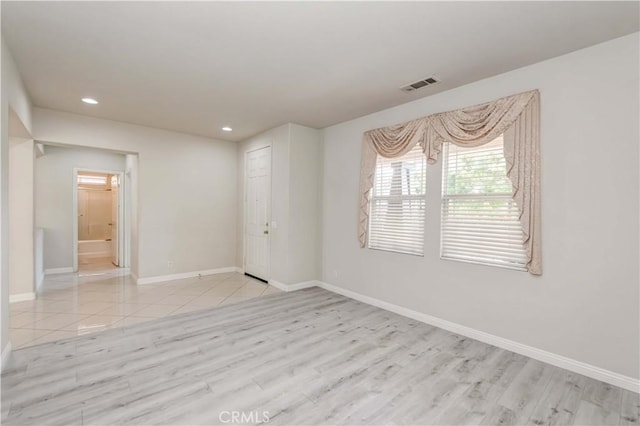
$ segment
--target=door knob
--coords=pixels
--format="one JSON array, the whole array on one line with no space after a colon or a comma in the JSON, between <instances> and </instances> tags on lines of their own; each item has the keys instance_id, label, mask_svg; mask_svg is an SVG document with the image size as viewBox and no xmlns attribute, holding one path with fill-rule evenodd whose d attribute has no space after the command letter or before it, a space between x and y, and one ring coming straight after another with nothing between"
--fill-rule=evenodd
<instances>
[{"instance_id":1,"label":"door knob","mask_svg":"<svg viewBox=\"0 0 640 426\"><path fill-rule=\"evenodd\" d=\"M270 232L268 230L264 230L263 232L264 234L268 234Z\"/></svg>"}]
</instances>

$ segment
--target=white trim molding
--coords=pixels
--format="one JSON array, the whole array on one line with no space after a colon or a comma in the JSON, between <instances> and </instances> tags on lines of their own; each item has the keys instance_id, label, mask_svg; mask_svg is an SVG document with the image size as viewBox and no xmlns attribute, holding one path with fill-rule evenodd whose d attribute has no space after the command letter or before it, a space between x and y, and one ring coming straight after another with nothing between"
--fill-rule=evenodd
<instances>
[{"instance_id":1,"label":"white trim molding","mask_svg":"<svg viewBox=\"0 0 640 426\"><path fill-rule=\"evenodd\" d=\"M23 301L35 300L36 296L34 292L31 292L27 293L23 293L10 295L9 300L10 303L22 302Z\"/></svg>"},{"instance_id":2,"label":"white trim molding","mask_svg":"<svg viewBox=\"0 0 640 426\"><path fill-rule=\"evenodd\" d=\"M62 267L60 268L53 268L45 269L45 275L63 274L68 273L73 273L74 271L73 267Z\"/></svg>"},{"instance_id":3,"label":"white trim molding","mask_svg":"<svg viewBox=\"0 0 640 426\"><path fill-rule=\"evenodd\" d=\"M0 363L0 371L4 371L5 368L12 350L11 342L9 341L5 347L2 351Z\"/></svg>"},{"instance_id":4,"label":"white trim molding","mask_svg":"<svg viewBox=\"0 0 640 426\"><path fill-rule=\"evenodd\" d=\"M318 281L317 286L327 290L395 313L430 325L501 348L595 379L608 383L633 392L640 392L640 380L560 355L504 338L419 312L355 292L324 282Z\"/></svg>"},{"instance_id":5,"label":"white trim molding","mask_svg":"<svg viewBox=\"0 0 640 426\"><path fill-rule=\"evenodd\" d=\"M36 277L36 292L38 292L38 293L42 291L42 286L44 282L44 274L40 275L42 276Z\"/></svg>"},{"instance_id":6,"label":"white trim molding","mask_svg":"<svg viewBox=\"0 0 640 426\"><path fill-rule=\"evenodd\" d=\"M237 272L238 268L234 266L232 267L226 267L214 269L197 271L182 273L168 275L138 278L138 277L132 274L134 278L137 285L141 285L150 284L169 281L181 279L192 278L203 276L225 273L233 272Z\"/></svg>"},{"instance_id":7,"label":"white trim molding","mask_svg":"<svg viewBox=\"0 0 640 426\"><path fill-rule=\"evenodd\" d=\"M293 284L285 284L281 282L274 280L269 279L268 284L276 288L285 292L289 292L304 289L319 286L317 287L322 287L319 282L314 280L310 281L301 282Z\"/></svg>"}]
</instances>

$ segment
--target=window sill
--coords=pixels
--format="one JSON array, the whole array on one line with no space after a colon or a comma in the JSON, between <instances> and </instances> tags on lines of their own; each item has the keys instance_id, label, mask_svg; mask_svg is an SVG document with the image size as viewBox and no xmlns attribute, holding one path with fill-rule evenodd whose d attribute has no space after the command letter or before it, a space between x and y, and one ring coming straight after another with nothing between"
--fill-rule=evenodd
<instances>
[{"instance_id":1,"label":"window sill","mask_svg":"<svg viewBox=\"0 0 640 426\"><path fill-rule=\"evenodd\" d=\"M472 264L482 266L511 270L521 272L527 272L526 267L522 266L513 266L497 264L483 262L456 258L440 256L440 260L458 262Z\"/></svg>"}]
</instances>

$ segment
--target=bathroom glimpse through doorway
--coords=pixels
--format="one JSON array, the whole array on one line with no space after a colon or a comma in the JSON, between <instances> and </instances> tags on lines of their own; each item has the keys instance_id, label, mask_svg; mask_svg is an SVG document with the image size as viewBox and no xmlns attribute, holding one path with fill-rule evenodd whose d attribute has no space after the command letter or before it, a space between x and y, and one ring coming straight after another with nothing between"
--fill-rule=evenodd
<instances>
[{"instance_id":1,"label":"bathroom glimpse through doorway","mask_svg":"<svg viewBox=\"0 0 640 426\"><path fill-rule=\"evenodd\" d=\"M124 172L114 171L74 169L74 226L74 273L82 270L94 271L119 267L128 267L124 247L124 208Z\"/></svg>"}]
</instances>

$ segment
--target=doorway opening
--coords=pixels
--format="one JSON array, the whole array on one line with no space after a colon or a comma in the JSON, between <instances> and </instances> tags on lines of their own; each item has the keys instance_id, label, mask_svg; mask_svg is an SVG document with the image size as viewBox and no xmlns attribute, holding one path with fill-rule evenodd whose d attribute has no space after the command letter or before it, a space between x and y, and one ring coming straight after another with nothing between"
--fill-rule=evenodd
<instances>
[{"instance_id":1,"label":"doorway opening","mask_svg":"<svg viewBox=\"0 0 640 426\"><path fill-rule=\"evenodd\" d=\"M245 209L244 232L244 270L246 274L266 282L270 277L271 189L271 147L267 146L256 150L248 151L245 158Z\"/></svg>"},{"instance_id":2,"label":"doorway opening","mask_svg":"<svg viewBox=\"0 0 640 426\"><path fill-rule=\"evenodd\" d=\"M104 272L112 269L128 267L127 255L125 251L124 218L124 172L74 169L74 267L74 272Z\"/></svg>"}]
</instances>

